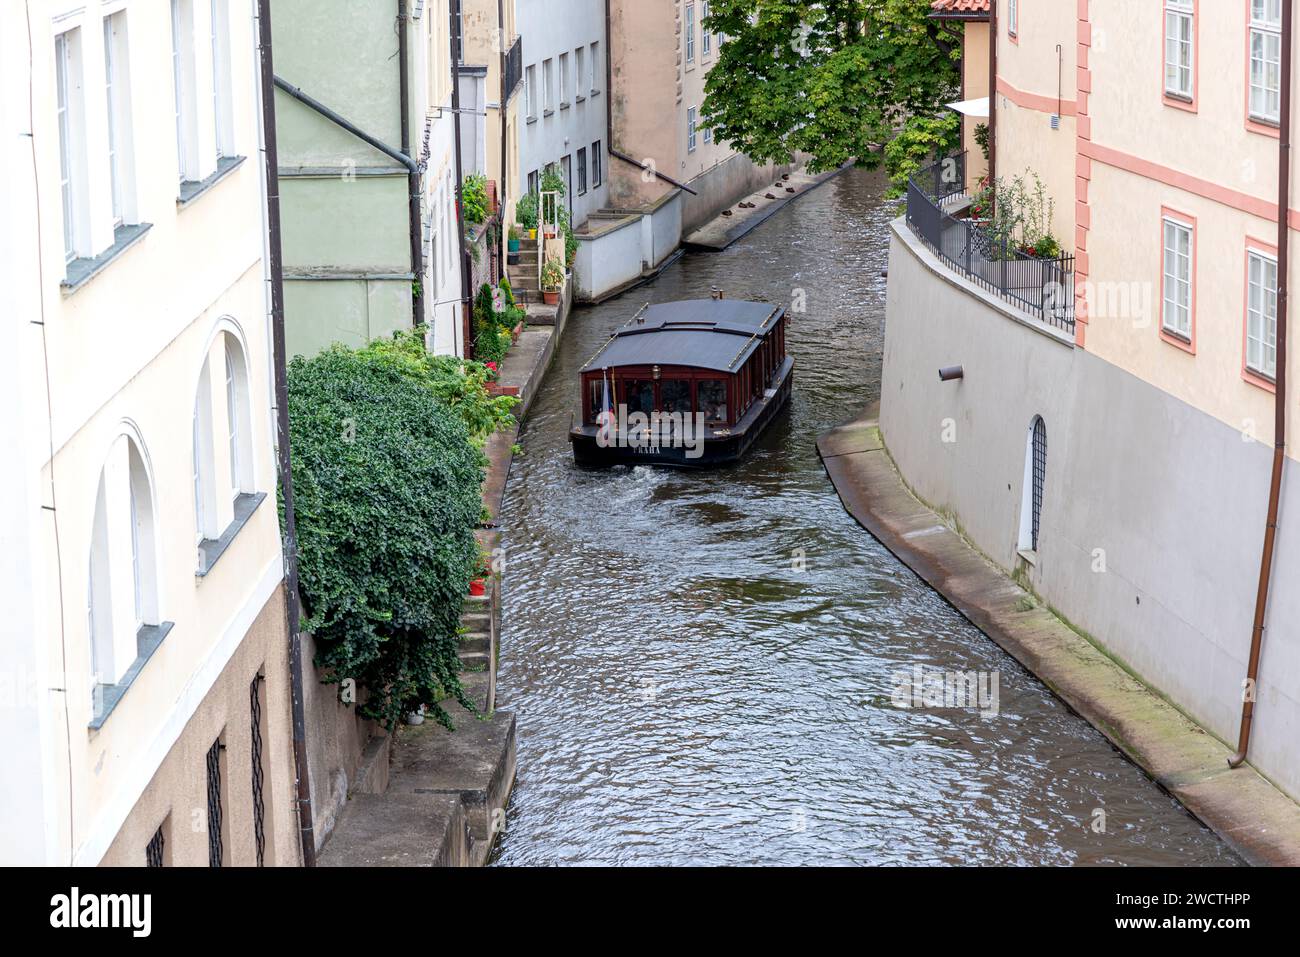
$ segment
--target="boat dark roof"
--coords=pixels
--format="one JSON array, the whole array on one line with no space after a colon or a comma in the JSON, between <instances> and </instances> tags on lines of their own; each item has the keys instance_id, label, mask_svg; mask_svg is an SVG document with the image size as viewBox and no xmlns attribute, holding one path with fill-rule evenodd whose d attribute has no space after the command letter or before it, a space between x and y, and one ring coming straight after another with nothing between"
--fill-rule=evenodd
<instances>
[{"instance_id":1,"label":"boat dark roof","mask_svg":"<svg viewBox=\"0 0 1300 957\"><path fill-rule=\"evenodd\" d=\"M784 310L770 303L723 299L696 299L648 306L616 333L580 371L639 365L676 365L728 372L737 370L760 344L763 335L771 329Z\"/></svg>"}]
</instances>

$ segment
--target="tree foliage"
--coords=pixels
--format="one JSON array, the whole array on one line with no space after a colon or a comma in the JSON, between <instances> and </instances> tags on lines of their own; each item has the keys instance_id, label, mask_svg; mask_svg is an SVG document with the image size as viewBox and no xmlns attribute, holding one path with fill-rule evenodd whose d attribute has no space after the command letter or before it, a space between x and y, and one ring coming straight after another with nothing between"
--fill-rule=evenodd
<instances>
[{"instance_id":1,"label":"tree foliage","mask_svg":"<svg viewBox=\"0 0 1300 957\"><path fill-rule=\"evenodd\" d=\"M703 28L724 36L706 84L701 123L757 162L789 163L797 152L810 155L809 170L826 171L854 159L873 168L883 159L879 151L912 116L937 117L960 90L958 38L929 16L930 0L831 0L815 3L786 0L715 0Z\"/></svg>"},{"instance_id":2,"label":"tree foliage","mask_svg":"<svg viewBox=\"0 0 1300 957\"><path fill-rule=\"evenodd\" d=\"M304 630L313 633L318 647L316 662L330 682L352 679L367 693L357 710L391 727L404 715L425 704L443 724L450 720L437 702L448 694L472 709L459 683L457 645L462 604L480 555L474 532L482 512L483 456L472 442L466 416L439 397L436 379L404 350L381 346L356 351L337 346L312 358L295 357L288 370L291 447Z\"/></svg>"}]
</instances>

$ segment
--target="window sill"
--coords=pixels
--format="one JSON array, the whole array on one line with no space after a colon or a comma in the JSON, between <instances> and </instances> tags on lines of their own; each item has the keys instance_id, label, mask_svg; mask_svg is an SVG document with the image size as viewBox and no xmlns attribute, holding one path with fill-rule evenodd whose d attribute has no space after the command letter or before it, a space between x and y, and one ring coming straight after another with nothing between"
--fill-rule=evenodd
<instances>
[{"instance_id":1,"label":"window sill","mask_svg":"<svg viewBox=\"0 0 1300 957\"><path fill-rule=\"evenodd\" d=\"M1193 113L1197 112L1197 106L1195 100L1191 97L1166 91L1163 93L1163 99L1164 105L1174 108Z\"/></svg>"},{"instance_id":2,"label":"window sill","mask_svg":"<svg viewBox=\"0 0 1300 957\"><path fill-rule=\"evenodd\" d=\"M97 256L75 259L68 263L65 277L61 284L62 292L67 296L81 288L124 252L139 241L151 227L151 223L141 223L121 226L114 231L114 244Z\"/></svg>"},{"instance_id":3,"label":"window sill","mask_svg":"<svg viewBox=\"0 0 1300 957\"><path fill-rule=\"evenodd\" d=\"M544 109L542 114L543 118L549 117L553 115L555 111L552 109Z\"/></svg>"},{"instance_id":4,"label":"window sill","mask_svg":"<svg viewBox=\"0 0 1300 957\"><path fill-rule=\"evenodd\" d=\"M218 539L203 539L198 545L199 562L196 577L203 578L209 573L266 497L266 493L242 493L235 499L233 520Z\"/></svg>"},{"instance_id":5,"label":"window sill","mask_svg":"<svg viewBox=\"0 0 1300 957\"><path fill-rule=\"evenodd\" d=\"M246 160L244 156L219 157L216 171L201 181L182 181L180 185L180 192L176 201L178 208L185 208L201 197L241 165Z\"/></svg>"},{"instance_id":6,"label":"window sill","mask_svg":"<svg viewBox=\"0 0 1300 957\"><path fill-rule=\"evenodd\" d=\"M137 632L137 656L119 682L111 685L97 684L94 689L94 707L91 721L88 726L90 730L99 730L141 672L144 666L174 627L173 622L163 622L157 625L142 625Z\"/></svg>"},{"instance_id":7,"label":"window sill","mask_svg":"<svg viewBox=\"0 0 1300 957\"><path fill-rule=\"evenodd\" d=\"M1036 551L1028 548L1020 548L1016 554L1031 566L1036 566L1038 558Z\"/></svg>"},{"instance_id":8,"label":"window sill","mask_svg":"<svg viewBox=\"0 0 1300 957\"><path fill-rule=\"evenodd\" d=\"M1195 349L1192 337L1165 327L1161 327L1160 332L1160 336L1163 341L1194 356L1195 354Z\"/></svg>"},{"instance_id":9,"label":"window sill","mask_svg":"<svg viewBox=\"0 0 1300 957\"><path fill-rule=\"evenodd\" d=\"M562 111L570 108L570 103L567 101L561 101L558 108Z\"/></svg>"},{"instance_id":10,"label":"window sill","mask_svg":"<svg viewBox=\"0 0 1300 957\"><path fill-rule=\"evenodd\" d=\"M600 95L601 91L597 89L592 89L590 92L590 96L593 98Z\"/></svg>"},{"instance_id":11,"label":"window sill","mask_svg":"<svg viewBox=\"0 0 1300 957\"><path fill-rule=\"evenodd\" d=\"M537 122L538 118L536 115L528 115L525 119L526 124L533 124Z\"/></svg>"},{"instance_id":12,"label":"window sill","mask_svg":"<svg viewBox=\"0 0 1300 957\"><path fill-rule=\"evenodd\" d=\"M1242 378L1248 383L1254 386L1272 394L1276 394L1276 382L1275 377L1247 366L1242 369Z\"/></svg>"},{"instance_id":13,"label":"window sill","mask_svg":"<svg viewBox=\"0 0 1300 957\"><path fill-rule=\"evenodd\" d=\"M574 103L580 103L586 101L586 96L581 94L575 94Z\"/></svg>"}]
</instances>

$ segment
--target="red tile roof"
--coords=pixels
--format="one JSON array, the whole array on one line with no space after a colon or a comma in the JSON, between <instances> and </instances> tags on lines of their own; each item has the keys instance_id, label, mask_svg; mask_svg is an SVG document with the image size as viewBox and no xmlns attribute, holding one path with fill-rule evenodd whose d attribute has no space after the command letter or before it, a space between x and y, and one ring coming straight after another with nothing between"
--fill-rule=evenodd
<instances>
[{"instance_id":1,"label":"red tile roof","mask_svg":"<svg viewBox=\"0 0 1300 957\"><path fill-rule=\"evenodd\" d=\"M933 0L931 6L933 11L932 16L940 17L951 16L973 19L988 15L990 11L990 0Z\"/></svg>"}]
</instances>

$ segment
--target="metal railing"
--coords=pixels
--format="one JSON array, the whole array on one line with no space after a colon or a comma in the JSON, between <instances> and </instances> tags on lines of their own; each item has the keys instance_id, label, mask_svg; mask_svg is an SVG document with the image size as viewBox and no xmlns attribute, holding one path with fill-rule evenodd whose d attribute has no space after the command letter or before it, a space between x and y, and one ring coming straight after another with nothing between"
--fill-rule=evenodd
<instances>
[{"instance_id":1,"label":"metal railing","mask_svg":"<svg viewBox=\"0 0 1300 957\"><path fill-rule=\"evenodd\" d=\"M944 263L975 284L1050 325L1072 333L1075 327L1074 255L1045 259L1023 253L1005 236L999 236L980 221L952 215L967 210L965 153L945 158L909 177L906 219L910 228Z\"/></svg>"},{"instance_id":2,"label":"metal railing","mask_svg":"<svg viewBox=\"0 0 1300 957\"><path fill-rule=\"evenodd\" d=\"M523 61L522 52L522 37L517 37L506 55L505 62L505 70L503 82L504 103L508 103L522 80Z\"/></svg>"}]
</instances>

